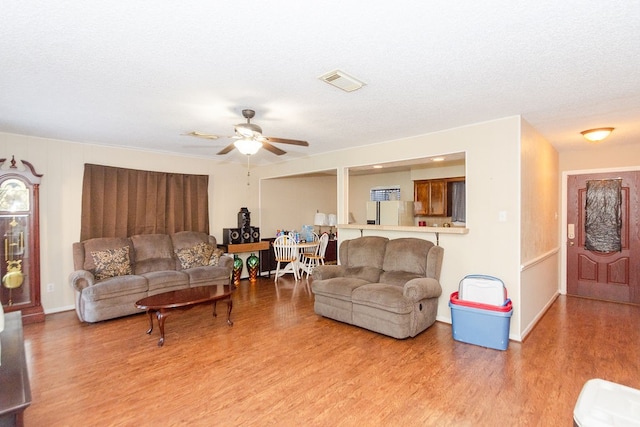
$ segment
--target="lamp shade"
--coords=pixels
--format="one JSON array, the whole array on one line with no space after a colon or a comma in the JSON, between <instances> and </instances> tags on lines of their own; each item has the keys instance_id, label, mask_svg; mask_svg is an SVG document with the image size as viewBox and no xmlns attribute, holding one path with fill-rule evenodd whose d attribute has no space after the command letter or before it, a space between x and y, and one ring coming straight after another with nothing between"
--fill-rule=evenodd
<instances>
[{"instance_id":1,"label":"lamp shade","mask_svg":"<svg viewBox=\"0 0 640 427\"><path fill-rule=\"evenodd\" d=\"M315 214L314 219L314 225L323 226L321 225L326 225L326 215L327 214L318 212L318 213Z\"/></svg>"},{"instance_id":2,"label":"lamp shade","mask_svg":"<svg viewBox=\"0 0 640 427\"><path fill-rule=\"evenodd\" d=\"M603 140L609 136L614 129L614 128L610 127L605 128L599 128L586 130L581 132L584 138L591 142L598 142Z\"/></svg>"},{"instance_id":3,"label":"lamp shade","mask_svg":"<svg viewBox=\"0 0 640 427\"><path fill-rule=\"evenodd\" d=\"M238 140L234 142L235 147L243 154L247 155L251 155L256 154L261 147L262 147L262 143L251 138L244 138Z\"/></svg>"},{"instance_id":4,"label":"lamp shade","mask_svg":"<svg viewBox=\"0 0 640 427\"><path fill-rule=\"evenodd\" d=\"M334 214L329 214L328 217L328 225L331 226L336 226L337 224L337 216Z\"/></svg>"}]
</instances>

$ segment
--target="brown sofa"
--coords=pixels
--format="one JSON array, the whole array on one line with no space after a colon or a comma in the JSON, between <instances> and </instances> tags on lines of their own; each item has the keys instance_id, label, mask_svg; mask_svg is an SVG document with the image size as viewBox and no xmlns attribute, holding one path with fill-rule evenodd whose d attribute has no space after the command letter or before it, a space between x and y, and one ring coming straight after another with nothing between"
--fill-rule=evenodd
<instances>
[{"instance_id":1,"label":"brown sofa","mask_svg":"<svg viewBox=\"0 0 640 427\"><path fill-rule=\"evenodd\" d=\"M234 259L224 255L217 249L215 237L200 232L184 231L172 234L152 234L138 235L127 238L96 238L73 244L73 257L75 271L69 277L70 282L75 291L75 303L77 315L82 322L94 322L142 312L134 306L135 302L144 297L168 291L198 286L225 284L229 284Z\"/></svg>"},{"instance_id":2,"label":"brown sofa","mask_svg":"<svg viewBox=\"0 0 640 427\"><path fill-rule=\"evenodd\" d=\"M340 265L317 266L313 271L312 290L315 298L314 309L317 314L364 328L399 339L416 336L434 323L437 315L438 299L442 292L439 281L444 249L427 240L412 238L389 239L377 236L366 236L357 239L342 241L339 250Z\"/></svg>"}]
</instances>

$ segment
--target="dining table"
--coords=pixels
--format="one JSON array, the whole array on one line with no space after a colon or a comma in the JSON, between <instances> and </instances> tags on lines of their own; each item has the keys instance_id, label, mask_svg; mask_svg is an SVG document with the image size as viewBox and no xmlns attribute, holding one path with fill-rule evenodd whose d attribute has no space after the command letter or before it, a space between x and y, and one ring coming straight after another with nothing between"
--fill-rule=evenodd
<instances>
[{"instance_id":1,"label":"dining table","mask_svg":"<svg viewBox=\"0 0 640 427\"><path fill-rule=\"evenodd\" d=\"M303 259L304 253L315 253L319 243L317 240L313 242L300 242L295 244L295 252L297 256L295 261L288 264L280 271L280 274L283 275L287 273L302 272L307 272L308 268L305 264ZM294 274L295 277L301 277L301 274Z\"/></svg>"}]
</instances>

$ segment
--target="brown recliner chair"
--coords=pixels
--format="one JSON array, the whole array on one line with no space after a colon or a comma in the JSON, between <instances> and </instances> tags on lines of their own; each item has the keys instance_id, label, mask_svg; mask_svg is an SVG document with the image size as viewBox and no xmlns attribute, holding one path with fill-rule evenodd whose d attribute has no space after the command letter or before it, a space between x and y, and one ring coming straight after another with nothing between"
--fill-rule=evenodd
<instances>
[{"instance_id":1,"label":"brown recliner chair","mask_svg":"<svg viewBox=\"0 0 640 427\"><path fill-rule=\"evenodd\" d=\"M400 339L415 336L433 324L437 316L438 297L443 293L439 282L444 250L430 241L414 238L389 239L377 236L366 236L341 242L339 254L340 265L319 266L314 269L312 287L315 296L314 309L317 314Z\"/></svg>"}]
</instances>

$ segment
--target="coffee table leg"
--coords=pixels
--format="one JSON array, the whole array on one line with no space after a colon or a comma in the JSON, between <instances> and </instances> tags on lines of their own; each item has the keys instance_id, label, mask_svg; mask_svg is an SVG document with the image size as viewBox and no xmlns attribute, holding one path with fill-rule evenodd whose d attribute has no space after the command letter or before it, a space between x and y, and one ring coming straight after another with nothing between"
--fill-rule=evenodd
<instances>
[{"instance_id":1,"label":"coffee table leg","mask_svg":"<svg viewBox=\"0 0 640 427\"><path fill-rule=\"evenodd\" d=\"M145 333L150 334L153 330L153 315L155 312L155 310L148 309L147 312L147 313L149 316L149 328L147 332Z\"/></svg>"},{"instance_id":2,"label":"coffee table leg","mask_svg":"<svg viewBox=\"0 0 640 427\"><path fill-rule=\"evenodd\" d=\"M217 317L216 307L217 305L217 301L213 301L213 317Z\"/></svg>"},{"instance_id":3,"label":"coffee table leg","mask_svg":"<svg viewBox=\"0 0 640 427\"><path fill-rule=\"evenodd\" d=\"M159 310L156 313L157 316L160 333L160 338L158 342L159 347L163 346L164 342L164 326L165 318L168 316L163 311Z\"/></svg>"},{"instance_id":4,"label":"coffee table leg","mask_svg":"<svg viewBox=\"0 0 640 427\"><path fill-rule=\"evenodd\" d=\"M227 303L228 304L227 317L227 322L229 326L233 326L233 322L232 322L230 317L232 309L232 300L230 296Z\"/></svg>"}]
</instances>

